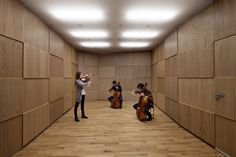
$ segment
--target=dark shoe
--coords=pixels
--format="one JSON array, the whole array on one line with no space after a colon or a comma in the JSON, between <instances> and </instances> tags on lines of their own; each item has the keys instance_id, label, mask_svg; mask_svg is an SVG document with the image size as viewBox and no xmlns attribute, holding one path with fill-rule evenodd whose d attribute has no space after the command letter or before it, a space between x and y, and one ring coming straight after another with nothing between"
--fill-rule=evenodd
<instances>
[{"instance_id":1,"label":"dark shoe","mask_svg":"<svg viewBox=\"0 0 236 157\"><path fill-rule=\"evenodd\" d=\"M154 118L151 117L150 116L147 120L148 121L150 121Z\"/></svg>"},{"instance_id":2,"label":"dark shoe","mask_svg":"<svg viewBox=\"0 0 236 157\"><path fill-rule=\"evenodd\" d=\"M75 118L74 121L79 122L79 119L77 118Z\"/></svg>"},{"instance_id":3,"label":"dark shoe","mask_svg":"<svg viewBox=\"0 0 236 157\"><path fill-rule=\"evenodd\" d=\"M89 118L85 115L82 115L82 118L87 119Z\"/></svg>"}]
</instances>

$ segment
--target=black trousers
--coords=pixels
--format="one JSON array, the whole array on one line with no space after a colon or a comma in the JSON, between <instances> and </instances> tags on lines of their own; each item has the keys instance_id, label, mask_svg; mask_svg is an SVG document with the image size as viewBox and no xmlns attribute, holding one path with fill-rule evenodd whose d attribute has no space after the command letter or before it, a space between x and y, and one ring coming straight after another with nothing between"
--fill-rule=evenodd
<instances>
[{"instance_id":1,"label":"black trousers","mask_svg":"<svg viewBox=\"0 0 236 157\"><path fill-rule=\"evenodd\" d=\"M85 99L85 95L82 95L81 106L81 110L82 116L85 115L84 106ZM75 118L78 118L77 111L78 105L79 107L79 102L76 102L75 105L74 110L74 114Z\"/></svg>"}]
</instances>

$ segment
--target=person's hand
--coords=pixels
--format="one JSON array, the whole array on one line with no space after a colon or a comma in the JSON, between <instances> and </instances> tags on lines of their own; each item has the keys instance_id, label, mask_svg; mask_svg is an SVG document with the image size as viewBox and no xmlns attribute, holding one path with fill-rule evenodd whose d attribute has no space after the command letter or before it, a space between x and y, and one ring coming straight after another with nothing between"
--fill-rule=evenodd
<instances>
[{"instance_id":1,"label":"person's hand","mask_svg":"<svg viewBox=\"0 0 236 157\"><path fill-rule=\"evenodd\" d=\"M141 93L141 96L144 96L144 93Z\"/></svg>"}]
</instances>

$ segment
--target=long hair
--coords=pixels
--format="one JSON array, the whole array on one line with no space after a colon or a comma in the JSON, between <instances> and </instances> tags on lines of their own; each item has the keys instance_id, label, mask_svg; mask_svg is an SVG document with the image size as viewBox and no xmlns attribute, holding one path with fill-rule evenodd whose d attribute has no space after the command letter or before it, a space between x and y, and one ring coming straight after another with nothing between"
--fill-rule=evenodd
<instances>
[{"instance_id":1,"label":"long hair","mask_svg":"<svg viewBox=\"0 0 236 157\"><path fill-rule=\"evenodd\" d=\"M78 79L80 79L81 74L82 73L78 71L77 73L76 71L76 78L75 76L76 81Z\"/></svg>"}]
</instances>

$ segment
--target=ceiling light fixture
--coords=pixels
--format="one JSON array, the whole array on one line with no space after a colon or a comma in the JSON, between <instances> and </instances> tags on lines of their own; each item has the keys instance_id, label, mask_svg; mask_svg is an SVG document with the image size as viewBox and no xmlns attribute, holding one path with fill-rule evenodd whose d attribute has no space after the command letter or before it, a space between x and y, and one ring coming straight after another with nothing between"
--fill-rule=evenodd
<instances>
[{"instance_id":1,"label":"ceiling light fixture","mask_svg":"<svg viewBox=\"0 0 236 157\"><path fill-rule=\"evenodd\" d=\"M122 47L131 48L138 48L145 47L149 45L149 43L145 42L124 42L120 43L121 48Z\"/></svg>"},{"instance_id":2,"label":"ceiling light fixture","mask_svg":"<svg viewBox=\"0 0 236 157\"><path fill-rule=\"evenodd\" d=\"M103 12L97 8L93 7L78 7L80 8L74 7L58 7L60 8L55 8L50 10L51 15L59 20L67 22L71 22L75 23L82 22L96 22L103 21L105 18L105 16Z\"/></svg>"},{"instance_id":3,"label":"ceiling light fixture","mask_svg":"<svg viewBox=\"0 0 236 157\"><path fill-rule=\"evenodd\" d=\"M139 38L143 39L143 38L147 39L148 38L152 38L157 37L160 33L156 31L140 30L132 30L128 31L125 31L120 35L124 38Z\"/></svg>"},{"instance_id":4,"label":"ceiling light fixture","mask_svg":"<svg viewBox=\"0 0 236 157\"><path fill-rule=\"evenodd\" d=\"M109 36L108 32L100 30L73 30L75 31L71 31L70 34L75 37L78 38L105 38Z\"/></svg>"},{"instance_id":5,"label":"ceiling light fixture","mask_svg":"<svg viewBox=\"0 0 236 157\"><path fill-rule=\"evenodd\" d=\"M125 18L127 21L136 22L146 23L147 22L152 23L161 22L165 22L170 20L176 17L177 16L177 12L175 10L161 9L156 8L156 9L151 8L147 9L139 8L134 8L126 12Z\"/></svg>"},{"instance_id":6,"label":"ceiling light fixture","mask_svg":"<svg viewBox=\"0 0 236 157\"><path fill-rule=\"evenodd\" d=\"M90 41L92 42L83 42L79 43L80 45L84 47L99 48L109 47L110 45L110 43L106 42L94 42Z\"/></svg>"}]
</instances>

